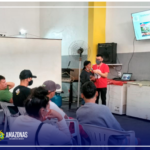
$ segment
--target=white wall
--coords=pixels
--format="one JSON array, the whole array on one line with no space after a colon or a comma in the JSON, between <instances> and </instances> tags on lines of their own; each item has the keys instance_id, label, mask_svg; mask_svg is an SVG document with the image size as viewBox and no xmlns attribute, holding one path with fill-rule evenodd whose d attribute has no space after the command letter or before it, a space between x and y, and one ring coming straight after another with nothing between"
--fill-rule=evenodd
<instances>
[{"instance_id":1,"label":"white wall","mask_svg":"<svg viewBox=\"0 0 150 150\"><path fill-rule=\"evenodd\" d=\"M39 4L43 7L44 6L51 6L51 8L41 8L40 11L40 33L41 37L58 39L62 39L62 63L66 63L61 65L65 68L66 67L67 67L69 61L71 60L71 65L68 67L72 68L73 65L75 67L73 68L78 68L78 59L77 61L72 58L68 56L68 51L69 47L72 43L73 42L78 40L82 40L88 43L88 8L65 8L66 5L67 6L88 6L88 2L60 2L62 3L54 2L43 2ZM61 95L64 97L68 97L69 95L68 89L69 90L71 85L63 83L62 85L62 89L65 93ZM77 83L73 83L73 96L77 97ZM52 8L53 5L56 8ZM60 8L60 7L64 7L64 8Z\"/></svg>"},{"instance_id":2,"label":"white wall","mask_svg":"<svg viewBox=\"0 0 150 150\"><path fill-rule=\"evenodd\" d=\"M62 39L62 55L68 55L68 49L71 43L77 40L83 40L86 42L88 42L88 9L86 8L56 8L57 5L58 6L88 6L88 2L77 2L79 3L73 2L60 2L62 3L54 2L45 2L40 4L42 5L40 6L54 6L55 8L44 8L40 9L40 29L41 37L58 39Z\"/></svg>"},{"instance_id":3,"label":"white wall","mask_svg":"<svg viewBox=\"0 0 150 150\"><path fill-rule=\"evenodd\" d=\"M39 8L22 8L21 6L39 6L40 3L38 2L18 2L13 2L9 3L5 2L0 2L0 7L4 6L6 7L7 5L7 8L0 8L0 33L6 33L7 36L11 35L15 35L19 34L19 30L22 28L23 28L28 31L27 32L27 33L39 36L40 34L40 22L39 24L40 16L40 12ZM13 6L19 6L21 7L19 8L9 8ZM34 37L35 36L27 35L30 37Z\"/></svg>"},{"instance_id":4,"label":"white wall","mask_svg":"<svg viewBox=\"0 0 150 150\"><path fill-rule=\"evenodd\" d=\"M107 6L114 6L112 7L119 6L126 6L133 7L137 6L140 7L145 6L149 7L149 8L107 8L106 15L106 42L116 42L118 45L117 49L118 53L129 53L133 52L133 40L135 36L133 26L131 17L131 13L138 12L150 9L150 3L150 2L107 2ZM145 52L150 51L150 44L149 40L144 40L146 41L135 41L135 52Z\"/></svg>"},{"instance_id":5,"label":"white wall","mask_svg":"<svg viewBox=\"0 0 150 150\"><path fill-rule=\"evenodd\" d=\"M0 65L0 71L9 81L13 81L16 85L16 86L20 84L19 76L20 72L24 69L28 69L32 71L33 75L37 76L37 79L33 79L35 83L30 87L32 88L36 86L36 87L42 85L43 82L50 79L57 83L61 85L61 40L45 40L41 39L11 38L0 38L0 64L5 64L5 68L3 65ZM47 64L54 64L52 65L45 65Z\"/></svg>"},{"instance_id":6,"label":"white wall","mask_svg":"<svg viewBox=\"0 0 150 150\"><path fill-rule=\"evenodd\" d=\"M0 17L1 21L0 26L0 33L6 33L7 36L18 36L20 28L27 30L27 37L34 37L38 36L48 38L54 38L56 39L61 38L62 40L62 55L68 55L68 49L71 43L77 40L83 40L88 43L88 9L86 8L32 8L12 8L6 7L8 8L0 8ZM52 6L88 6L88 2L77 2L79 3L71 2L62 3L52 2L44 2L40 3L36 2L23 2L5 3L0 2L0 7L3 6L11 6L9 7L16 6ZM78 67L78 61L73 60L75 61L72 61L70 66L70 68L72 64L77 64ZM75 92L76 94L77 85L75 89L74 87L74 96L76 96ZM69 84L67 85L67 89L66 94L68 94ZM66 60L66 56L64 59L65 59L67 63L67 65L69 60ZM69 59L69 56L67 56L67 59ZM32 35L36 35L37 36L32 36Z\"/></svg>"}]
</instances>

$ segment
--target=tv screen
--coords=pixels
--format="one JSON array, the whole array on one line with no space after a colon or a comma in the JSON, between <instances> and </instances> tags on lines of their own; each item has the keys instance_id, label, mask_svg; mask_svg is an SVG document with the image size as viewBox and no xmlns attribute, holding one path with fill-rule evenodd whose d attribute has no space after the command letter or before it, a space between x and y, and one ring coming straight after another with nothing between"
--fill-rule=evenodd
<instances>
[{"instance_id":1,"label":"tv screen","mask_svg":"<svg viewBox=\"0 0 150 150\"><path fill-rule=\"evenodd\" d=\"M133 13L132 16L133 23L136 39L137 40L143 40L150 39L150 10L146 11L136 13Z\"/></svg>"}]
</instances>

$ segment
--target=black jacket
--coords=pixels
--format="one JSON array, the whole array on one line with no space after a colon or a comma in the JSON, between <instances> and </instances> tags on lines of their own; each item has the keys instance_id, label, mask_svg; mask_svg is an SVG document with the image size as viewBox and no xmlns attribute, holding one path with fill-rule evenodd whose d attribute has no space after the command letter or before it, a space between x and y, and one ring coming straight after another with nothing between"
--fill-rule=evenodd
<instances>
[{"instance_id":1,"label":"black jacket","mask_svg":"<svg viewBox=\"0 0 150 150\"><path fill-rule=\"evenodd\" d=\"M90 76L92 75L93 77L93 73L92 72L88 72L84 70L82 70L80 77L81 87L85 82L90 81Z\"/></svg>"}]
</instances>

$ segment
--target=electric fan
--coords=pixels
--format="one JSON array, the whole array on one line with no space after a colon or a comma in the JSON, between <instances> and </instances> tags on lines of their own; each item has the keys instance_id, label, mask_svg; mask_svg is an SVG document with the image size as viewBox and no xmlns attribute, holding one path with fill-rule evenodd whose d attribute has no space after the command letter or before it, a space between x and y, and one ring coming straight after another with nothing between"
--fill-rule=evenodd
<instances>
[{"instance_id":1,"label":"electric fan","mask_svg":"<svg viewBox=\"0 0 150 150\"><path fill-rule=\"evenodd\" d=\"M69 56L73 58L75 61L79 61L79 67L78 82L78 94L77 107L79 107L80 91L80 79L81 69L82 55L87 55L87 53L89 57L90 53L90 49L88 45L85 41L81 40L76 40L78 41L74 41L69 47L69 49L68 53L69 51Z\"/></svg>"}]
</instances>

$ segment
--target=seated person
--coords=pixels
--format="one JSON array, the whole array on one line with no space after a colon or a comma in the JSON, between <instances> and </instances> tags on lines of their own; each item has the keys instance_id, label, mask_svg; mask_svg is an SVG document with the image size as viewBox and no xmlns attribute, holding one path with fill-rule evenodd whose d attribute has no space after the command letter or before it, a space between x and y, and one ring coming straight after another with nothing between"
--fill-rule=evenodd
<instances>
[{"instance_id":1,"label":"seated person","mask_svg":"<svg viewBox=\"0 0 150 150\"><path fill-rule=\"evenodd\" d=\"M52 109L56 111L61 114L64 119L73 119L75 118L69 117L67 116L63 110L58 107L55 103L51 101L51 98L53 98L55 94L56 90L56 89L60 89L60 85L55 83L56 82L50 81L52 80L48 80L44 82L42 86L46 88L45 89L49 90L48 91L48 93L47 97L49 98L50 102L49 101L50 107L50 109ZM81 125L79 125L79 127L80 133L83 138L87 140L89 140L88 136L87 135L84 131ZM75 132L74 128L74 124L72 122L69 127L70 133L74 134L73 133ZM53 124L53 123L49 121L45 121L45 122L49 122L49 123Z\"/></svg>"},{"instance_id":2,"label":"seated person","mask_svg":"<svg viewBox=\"0 0 150 150\"><path fill-rule=\"evenodd\" d=\"M32 78L36 78L36 76L33 76L30 70L24 70L22 71L21 72L19 78L20 76L20 85L17 86L13 91L13 101L14 105L18 107L18 106L20 107L24 107L24 102L30 94L30 88L27 87L33 84L33 82Z\"/></svg>"},{"instance_id":3,"label":"seated person","mask_svg":"<svg viewBox=\"0 0 150 150\"><path fill-rule=\"evenodd\" d=\"M60 85L55 83L56 82L50 81L52 80L48 80L44 82L42 86L46 87L44 88L48 90L48 94L47 97L48 97L50 101L49 100L50 108L51 109L52 109L56 111L61 114L64 119L73 119L75 118L69 117L67 116L63 110L58 107L55 103L51 101L51 98L53 98L55 94L56 90L56 89L60 89ZM87 140L88 140L88 136L87 135L84 131L81 125L79 125L79 129L82 137ZM72 122L69 127L70 133L72 133L73 135L74 131L74 125Z\"/></svg>"},{"instance_id":4,"label":"seated person","mask_svg":"<svg viewBox=\"0 0 150 150\"><path fill-rule=\"evenodd\" d=\"M56 89L60 89L60 85L55 83L56 82L50 81L52 80L48 80L44 82L43 85L45 88L46 89L47 89L49 93L48 93L47 97L49 98L50 102L49 101L50 105L50 109L52 109L56 111L61 114L63 118L68 119L68 116L63 112L65 111L61 111L63 110L59 108L55 103L51 101L51 97L52 99L55 95Z\"/></svg>"},{"instance_id":5,"label":"seated person","mask_svg":"<svg viewBox=\"0 0 150 150\"><path fill-rule=\"evenodd\" d=\"M68 126L63 118L59 113L54 110L50 109L49 103L48 92L44 87L39 87L34 89L27 99L25 103L25 110L26 108L27 115L22 115L16 118L13 124L12 125L10 133L11 132L27 132L28 136L28 137L23 140L9 140L9 145L16 144L16 143L22 145L35 145L35 138L39 143L39 145L62 145L67 143L71 141L71 137ZM40 124L46 119L51 119L55 117L58 121L58 128L50 124L46 123ZM40 129L40 125L42 125L41 127Z\"/></svg>"},{"instance_id":6,"label":"seated person","mask_svg":"<svg viewBox=\"0 0 150 150\"><path fill-rule=\"evenodd\" d=\"M9 90L13 88L15 85L13 82L6 82L5 76L4 78L1 74L0 76L0 101L4 102L13 103L12 94ZM11 114L16 114L16 110L18 110L13 107L9 106L8 105L9 111L10 109Z\"/></svg>"},{"instance_id":7,"label":"seated person","mask_svg":"<svg viewBox=\"0 0 150 150\"><path fill-rule=\"evenodd\" d=\"M95 102L97 98L98 94L96 90L96 88L93 82L89 81L82 86L81 97L84 98L85 102L85 105L81 106L77 111L76 113L77 119L81 125L84 124L89 124L104 127L113 129L123 131L125 130L123 129L115 118L110 111L108 107L104 105L96 104ZM124 141L126 141L127 141L125 137L126 136L112 136L111 138L110 136L109 143L107 144L112 145L116 145L127 144L129 143ZM135 144L139 143L138 142L136 138L135 140Z\"/></svg>"},{"instance_id":8,"label":"seated person","mask_svg":"<svg viewBox=\"0 0 150 150\"><path fill-rule=\"evenodd\" d=\"M9 90L13 88L15 85L13 82L6 82L5 77L4 77L0 75L0 101L6 102L13 103L12 94Z\"/></svg>"}]
</instances>

